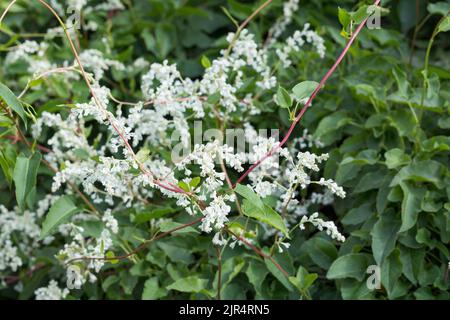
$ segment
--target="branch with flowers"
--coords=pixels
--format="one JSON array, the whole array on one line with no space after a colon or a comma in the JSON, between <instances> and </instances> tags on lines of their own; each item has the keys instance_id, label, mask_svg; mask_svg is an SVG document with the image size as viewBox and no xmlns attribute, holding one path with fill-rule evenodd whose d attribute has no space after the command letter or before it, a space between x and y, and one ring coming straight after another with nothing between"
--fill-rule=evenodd
<instances>
[{"instance_id":1,"label":"branch with flowers","mask_svg":"<svg viewBox=\"0 0 450 320\"><path fill-rule=\"evenodd\" d=\"M55 256L66 269L65 277L67 289L59 289L53 279L48 288L37 289L36 295L44 298L51 295L68 296L70 290L80 289L89 282L94 283L105 266L128 260L138 266L143 251L151 243L171 235L198 234L196 225L200 224L199 240L212 234L210 241L217 251L218 269L217 294L205 293L209 297L220 297L224 286L231 281L221 281L224 274L223 252L226 248L240 250L251 249L264 261L268 261L283 275L286 287L297 286L300 295L307 299L309 295L277 258L275 251L280 253L289 248L292 234L310 224L340 243L346 240L334 222L322 219L317 212L309 212L310 208L330 204L335 196L345 198L345 190L333 180L320 177L320 165L328 159L328 153L316 154L304 146L320 146L320 142L306 133L288 143L296 127L319 92L341 62L367 21L363 19L352 34L342 52L320 82L302 81L289 90L282 88L277 77L283 68L291 68L302 51L310 52L321 59L325 56L325 40L307 24L284 42L281 38L298 7L298 1L291 0L284 3L284 14L269 30L264 46L259 45L248 28L252 20L270 7L271 0L265 1L240 24L235 32L227 34L225 47L212 62L205 56L203 60L204 72L199 78L183 77L176 64L152 63L138 58L131 67L107 57L97 49L79 49L77 34L65 24L57 7L43 0L38 0L60 24L53 32L65 35L74 60L55 65L46 58L47 45L26 41L8 51L6 61L11 64L21 61L28 65L29 80L19 97L2 96L9 118L13 122L16 134L7 137L24 143L32 154L44 153L41 161L53 172L51 191L36 203L37 210L27 203L32 191L22 185L23 193L15 192L19 206L12 211L0 205L1 214L6 217L11 230L0 242L11 253L0 260L0 270L16 271L23 263L16 251L53 244L62 238L66 241ZM57 113L44 111L37 116L30 110L24 118L23 107L28 94L55 76L67 84L82 80L89 90L89 100L82 103L78 101L62 103L64 112ZM167 154L175 149L173 137L179 135L182 150L190 147L194 120L215 123L221 135L229 128L246 130L243 140L253 143L251 150L239 151L217 139L198 144L177 160ZM289 111L291 123L280 143L273 137L259 137L253 121L261 114L265 104L276 105ZM108 72L136 73L141 77L142 100L138 103L121 101L106 84ZM165 217L177 210L161 210L153 214L140 213L151 201L171 203L195 219L178 223ZM16 210L31 217L28 236L22 244L16 247L10 241L17 228ZM26 169L25 182L36 180L38 172L33 156L24 156L21 160ZM139 219L147 226L127 240L123 240ZM109 1L106 11L124 10L120 2ZM324 187L325 191L308 194L300 192L314 186ZM21 129L26 126L31 118L31 143ZM0 18L0 26L10 10L18 0L10 2ZM14 181L17 188L23 174L14 173ZM76 205L79 197L90 210ZM263 248L258 241L271 243L270 249ZM231 179L239 173L235 184ZM87 229L93 225L100 230ZM122 249L125 254L114 254ZM168 288L178 288L175 283Z\"/></svg>"}]
</instances>

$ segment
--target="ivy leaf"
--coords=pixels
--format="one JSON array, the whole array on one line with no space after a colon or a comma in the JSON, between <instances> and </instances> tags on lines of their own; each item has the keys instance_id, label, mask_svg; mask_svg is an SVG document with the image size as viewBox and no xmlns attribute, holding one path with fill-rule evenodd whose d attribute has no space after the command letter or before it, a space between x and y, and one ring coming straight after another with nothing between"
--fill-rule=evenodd
<instances>
[{"instance_id":1,"label":"ivy leaf","mask_svg":"<svg viewBox=\"0 0 450 320\"><path fill-rule=\"evenodd\" d=\"M69 196L62 196L52 205L43 223L41 232L40 239L43 239L53 233L54 230L60 225L64 223L69 220L71 216L80 211L75 205L72 201Z\"/></svg>"},{"instance_id":2,"label":"ivy leaf","mask_svg":"<svg viewBox=\"0 0 450 320\"><path fill-rule=\"evenodd\" d=\"M34 154L29 157L25 157L23 154L17 157L15 167L14 166L13 178L15 186L16 194L16 199L19 206L22 210L25 208L26 199L36 185L37 172L41 159L41 155L39 152L35 152Z\"/></svg>"},{"instance_id":3,"label":"ivy leaf","mask_svg":"<svg viewBox=\"0 0 450 320\"><path fill-rule=\"evenodd\" d=\"M293 93L296 100L299 101L306 98L309 98L316 88L318 87L319 83L314 81L303 81L295 86L292 90Z\"/></svg>"},{"instance_id":4,"label":"ivy leaf","mask_svg":"<svg viewBox=\"0 0 450 320\"><path fill-rule=\"evenodd\" d=\"M1 83L0 84L0 100L3 100L6 104L8 106L20 116L25 125L26 128L27 125L27 120L24 108L13 92L7 87Z\"/></svg>"},{"instance_id":5,"label":"ivy leaf","mask_svg":"<svg viewBox=\"0 0 450 320\"><path fill-rule=\"evenodd\" d=\"M292 104L292 99L287 90L280 86L279 85L276 96L276 101L278 105L282 108L289 108Z\"/></svg>"}]
</instances>

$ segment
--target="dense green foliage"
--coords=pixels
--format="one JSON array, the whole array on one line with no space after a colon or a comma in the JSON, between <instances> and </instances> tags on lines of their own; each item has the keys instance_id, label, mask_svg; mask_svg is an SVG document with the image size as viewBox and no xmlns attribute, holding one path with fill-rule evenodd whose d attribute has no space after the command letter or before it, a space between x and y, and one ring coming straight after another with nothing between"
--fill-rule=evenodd
<instances>
[{"instance_id":1,"label":"dense green foliage","mask_svg":"<svg viewBox=\"0 0 450 320\"><path fill-rule=\"evenodd\" d=\"M319 151L331 154L323 172L323 177L333 179L345 189L347 197L316 209L335 222L347 239L341 244L315 229L293 231L290 248L281 253L271 247L274 241L259 239L257 246L272 257L292 276L288 279L267 259L262 258L244 246L223 249L220 262L210 237L194 227L185 228L155 242L129 259L110 260L98 275L98 281L71 292L69 297L87 299L215 299L217 290L218 265L221 264L221 297L231 299L450 299L449 284L444 278L450 259L450 180L449 167L450 135L450 71L448 25L449 4L435 1L416 1L400 1L381 1L384 8L380 29L363 29L350 50L303 117L293 136L301 136L304 127L325 145ZM55 19L36 1L18 1L0 27L0 102L3 108L0 114L0 203L9 208L35 208L38 199L51 192L52 171L40 164L41 156L36 144L45 145L46 138L33 142L30 132L31 123L45 111L67 115L69 107L76 102L88 100L89 91L81 80L68 83L55 76L31 82L23 64L4 65L7 51L27 36L40 41L39 33L57 25ZM100 25L96 32L80 32L78 45L82 48L108 48L107 56L128 65L141 56L151 62L176 61L182 75L197 78L226 45L225 35L236 30L233 20L243 22L263 1L227 1L127 0L123 11L88 13ZM350 12L371 1L300 1L300 8L284 34L289 35L308 21L325 40L326 54L323 60L314 52L299 52L293 66L277 70L278 81L289 91L301 81L320 81L344 47L352 27L346 24ZM131 251L143 241L193 219L178 210L174 200L156 199L142 208L125 210L116 216L121 227L119 235L122 247L110 257ZM54 257L59 248L53 244L33 251L34 260L13 274L0 274L9 284L0 284L0 298L32 299L35 290L48 284L49 279L62 277L65 271ZM258 128L279 128L283 135L292 123L288 109L279 106L290 105L289 96L280 89L263 93L258 106L263 112L251 123ZM132 74L114 70L105 76L115 98L126 101L142 100L139 72ZM42 227L42 238L74 214L87 208L75 193L60 198L50 211ZM240 198L256 220L263 221L284 232L285 225L277 213L270 217L271 203L260 203L256 195L237 188ZM259 42L263 42L272 24L282 13L282 1L274 1L247 25ZM52 61L74 60L64 37L57 37L46 51ZM369 265L379 265L381 273L381 288L372 290L366 286ZM233 230L248 224L248 230L258 230L257 221L241 217L228 227ZM30 142L30 146L7 137L18 135L15 124L20 126ZM98 224L86 222L84 227L91 236L98 237ZM161 217L171 218L157 229L151 221ZM25 87L38 87L22 96L19 102L16 98ZM17 276L24 289L19 293L13 288ZM235 182L240 175L231 172L230 179ZM275 93L278 105L270 100ZM5 9L7 2L3 0L0 9ZM14 113L14 124L7 112ZM105 132L94 126L93 132Z\"/></svg>"}]
</instances>

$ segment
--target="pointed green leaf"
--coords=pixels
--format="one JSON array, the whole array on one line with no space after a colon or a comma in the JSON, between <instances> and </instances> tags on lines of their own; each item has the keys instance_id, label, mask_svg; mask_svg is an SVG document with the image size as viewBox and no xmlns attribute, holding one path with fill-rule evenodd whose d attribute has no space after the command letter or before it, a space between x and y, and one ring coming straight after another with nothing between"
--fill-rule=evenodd
<instances>
[{"instance_id":1,"label":"pointed green leaf","mask_svg":"<svg viewBox=\"0 0 450 320\"><path fill-rule=\"evenodd\" d=\"M19 206L22 210L25 208L26 200L27 196L29 195L36 184L37 171L41 160L41 153L36 152L31 156L26 158L23 154L17 157L15 166L13 174L13 178L15 186L16 192L16 199Z\"/></svg>"},{"instance_id":2,"label":"pointed green leaf","mask_svg":"<svg viewBox=\"0 0 450 320\"><path fill-rule=\"evenodd\" d=\"M333 262L328 271L327 276L328 279L336 279L353 278L362 281L364 278L365 274L368 264L368 257L366 254L358 253L352 253L340 257Z\"/></svg>"},{"instance_id":3,"label":"pointed green leaf","mask_svg":"<svg viewBox=\"0 0 450 320\"><path fill-rule=\"evenodd\" d=\"M40 239L42 239L52 234L55 229L60 225L68 221L72 215L80 211L75 205L72 201L69 196L62 196L52 205L43 223L41 232Z\"/></svg>"},{"instance_id":4,"label":"pointed green leaf","mask_svg":"<svg viewBox=\"0 0 450 320\"><path fill-rule=\"evenodd\" d=\"M319 83L314 81L303 81L295 86L292 90L293 94L297 101L299 101L306 98L309 98L316 88L318 87Z\"/></svg>"},{"instance_id":5,"label":"pointed green leaf","mask_svg":"<svg viewBox=\"0 0 450 320\"><path fill-rule=\"evenodd\" d=\"M279 85L276 96L276 101L278 105L282 108L289 108L292 104L292 99L287 90L280 86Z\"/></svg>"},{"instance_id":6,"label":"pointed green leaf","mask_svg":"<svg viewBox=\"0 0 450 320\"><path fill-rule=\"evenodd\" d=\"M174 290L182 292L199 292L206 288L207 284L208 284L208 280L199 278L198 276L190 276L188 277L179 279L170 285L165 288L169 290Z\"/></svg>"},{"instance_id":7,"label":"pointed green leaf","mask_svg":"<svg viewBox=\"0 0 450 320\"><path fill-rule=\"evenodd\" d=\"M242 207L244 215L251 217L255 219L268 224L282 232L288 237L288 231L284 222L280 215L269 206L265 205L262 209L254 204L254 203L247 199L244 199Z\"/></svg>"},{"instance_id":8,"label":"pointed green leaf","mask_svg":"<svg viewBox=\"0 0 450 320\"><path fill-rule=\"evenodd\" d=\"M0 100L3 100L6 104L8 106L20 116L26 127L27 123L27 120L24 108L13 92L7 87L1 83L0 84Z\"/></svg>"}]
</instances>

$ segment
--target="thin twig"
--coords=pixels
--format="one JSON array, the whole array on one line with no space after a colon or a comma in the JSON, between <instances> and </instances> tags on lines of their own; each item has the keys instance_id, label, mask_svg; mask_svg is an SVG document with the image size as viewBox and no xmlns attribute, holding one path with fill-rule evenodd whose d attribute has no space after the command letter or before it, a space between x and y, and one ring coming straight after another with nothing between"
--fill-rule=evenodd
<instances>
[{"instance_id":1,"label":"thin twig","mask_svg":"<svg viewBox=\"0 0 450 320\"><path fill-rule=\"evenodd\" d=\"M182 225L169 230L165 232L159 234L150 239L143 242L137 247L130 252L126 254L112 257L80 257L69 260L64 264L68 265L76 261L95 260L111 261L112 260L121 260L126 259L134 255L144 249L147 245L151 243L167 236L174 232L188 227L196 224L203 220L203 217L202 217Z\"/></svg>"}]
</instances>

